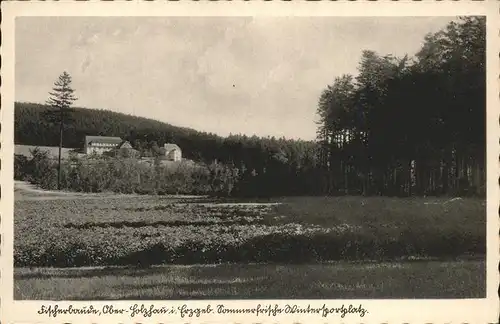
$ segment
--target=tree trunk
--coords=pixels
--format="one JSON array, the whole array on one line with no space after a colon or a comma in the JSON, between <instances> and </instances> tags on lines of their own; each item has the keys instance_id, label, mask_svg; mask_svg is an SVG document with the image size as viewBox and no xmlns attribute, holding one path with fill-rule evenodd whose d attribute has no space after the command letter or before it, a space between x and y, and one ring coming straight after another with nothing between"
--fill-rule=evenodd
<instances>
[{"instance_id":1,"label":"tree trunk","mask_svg":"<svg viewBox=\"0 0 500 324\"><path fill-rule=\"evenodd\" d=\"M446 195L447 193L448 195L449 187L449 176L450 172L451 156L451 152L446 147L445 152L442 175L442 193Z\"/></svg>"},{"instance_id":2,"label":"tree trunk","mask_svg":"<svg viewBox=\"0 0 500 324\"><path fill-rule=\"evenodd\" d=\"M460 176L459 171L460 169L459 162L460 164L459 159L458 149L455 150L454 161L454 168L455 166L454 173L454 189L456 193L458 191L459 183L459 178Z\"/></svg>"},{"instance_id":3,"label":"tree trunk","mask_svg":"<svg viewBox=\"0 0 500 324\"><path fill-rule=\"evenodd\" d=\"M408 196L410 196L412 195L412 191L413 179L412 172L413 168L412 161L413 160L409 159L408 164Z\"/></svg>"},{"instance_id":4,"label":"tree trunk","mask_svg":"<svg viewBox=\"0 0 500 324\"><path fill-rule=\"evenodd\" d=\"M60 121L60 136L59 147L58 164L58 168L57 185L57 189L60 190L61 190L61 159L63 140L63 110L61 107L60 112L61 112Z\"/></svg>"}]
</instances>

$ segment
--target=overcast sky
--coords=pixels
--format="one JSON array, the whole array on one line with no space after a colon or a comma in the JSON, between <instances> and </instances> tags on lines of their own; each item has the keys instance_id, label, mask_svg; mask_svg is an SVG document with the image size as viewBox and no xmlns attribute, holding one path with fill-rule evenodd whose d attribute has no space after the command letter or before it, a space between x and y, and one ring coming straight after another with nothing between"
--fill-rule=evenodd
<instances>
[{"instance_id":1,"label":"overcast sky","mask_svg":"<svg viewBox=\"0 0 500 324\"><path fill-rule=\"evenodd\" d=\"M55 80L65 69L73 78L73 86L79 99L74 106L105 109L157 119L173 124L224 135L239 133L250 135L311 139L315 137L316 104L322 89L337 76L346 73L355 74L362 50L369 49L383 54L412 55L419 49L426 34L440 30L450 21L451 17L425 18L378 18L362 17L350 18L330 17L262 18L240 17L228 18L214 17L210 18L86 17L23 17L16 20L16 101L44 102Z\"/></svg>"}]
</instances>

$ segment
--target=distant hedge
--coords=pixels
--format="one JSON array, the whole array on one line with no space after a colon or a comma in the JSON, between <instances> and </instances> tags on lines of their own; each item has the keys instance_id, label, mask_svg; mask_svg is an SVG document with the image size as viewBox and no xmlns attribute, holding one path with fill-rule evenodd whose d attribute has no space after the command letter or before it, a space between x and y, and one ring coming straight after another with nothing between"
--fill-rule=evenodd
<instances>
[{"instance_id":1,"label":"distant hedge","mask_svg":"<svg viewBox=\"0 0 500 324\"><path fill-rule=\"evenodd\" d=\"M238 170L221 164L213 163L208 165L203 163L181 162L170 165L163 165L159 164L151 165L134 158L119 158L101 156L93 157L75 158L63 161L61 168L61 189L79 192L87 192L92 193L105 192L151 194L176 194L231 195L238 179ZM57 189L57 164L54 160L49 158L47 153L36 149L32 153L33 157L29 159L22 156L15 156L15 179L28 181L44 189L51 190Z\"/></svg>"}]
</instances>

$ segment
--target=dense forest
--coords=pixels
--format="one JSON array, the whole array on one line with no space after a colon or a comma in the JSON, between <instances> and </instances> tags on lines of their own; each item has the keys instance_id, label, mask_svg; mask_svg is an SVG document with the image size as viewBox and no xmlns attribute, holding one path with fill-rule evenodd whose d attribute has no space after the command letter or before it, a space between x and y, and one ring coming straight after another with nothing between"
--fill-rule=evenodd
<instances>
[{"instance_id":1,"label":"dense forest","mask_svg":"<svg viewBox=\"0 0 500 324\"><path fill-rule=\"evenodd\" d=\"M461 192L484 194L485 188L486 117L485 22L484 17L467 17L448 24L444 30L426 37L422 47L414 58L405 57L381 56L371 51L363 51L357 77L346 75L336 78L334 83L325 89L319 101L318 113L322 119L317 134L322 147L322 165L329 171L328 191L346 190L353 193L372 194L430 195Z\"/></svg>"},{"instance_id":2,"label":"dense forest","mask_svg":"<svg viewBox=\"0 0 500 324\"><path fill-rule=\"evenodd\" d=\"M317 112L319 117L317 141L313 142L240 135L225 137L174 126L157 121L103 110L76 108L71 109L71 120L65 125L63 147L82 148L85 135L118 136L128 140L144 155L153 155L164 142L176 143L182 148L184 157L205 164L216 162L238 171L238 193L244 195L333 195L348 194L409 196L414 195L485 195L486 119L485 20L481 17L468 17L449 24L444 30L426 37L420 50L414 57L396 57L363 50L357 76L345 75L336 78L332 84L326 86L318 102ZM43 117L50 107L41 104L15 103L15 144L47 146L59 146L59 129Z\"/></svg>"}]
</instances>

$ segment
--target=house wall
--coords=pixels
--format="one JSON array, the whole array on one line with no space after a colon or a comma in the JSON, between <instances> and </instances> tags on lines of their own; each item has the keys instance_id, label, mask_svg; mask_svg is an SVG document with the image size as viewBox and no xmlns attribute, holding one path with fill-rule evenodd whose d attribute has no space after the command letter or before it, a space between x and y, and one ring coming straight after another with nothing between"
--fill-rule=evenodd
<instances>
[{"instance_id":1,"label":"house wall","mask_svg":"<svg viewBox=\"0 0 500 324\"><path fill-rule=\"evenodd\" d=\"M126 142L120 147L123 149L132 149L132 147L130 143Z\"/></svg>"},{"instance_id":2,"label":"house wall","mask_svg":"<svg viewBox=\"0 0 500 324\"><path fill-rule=\"evenodd\" d=\"M170 160L176 161L180 161L182 158L182 154L180 150L174 149L167 153L167 158Z\"/></svg>"},{"instance_id":3,"label":"house wall","mask_svg":"<svg viewBox=\"0 0 500 324\"><path fill-rule=\"evenodd\" d=\"M86 148L86 154L93 154L91 153L101 154L107 151L109 151L113 149L118 146L117 144L101 143L100 143L96 145L87 145Z\"/></svg>"},{"instance_id":4,"label":"house wall","mask_svg":"<svg viewBox=\"0 0 500 324\"><path fill-rule=\"evenodd\" d=\"M182 154L180 150L174 150L174 161L180 161L182 158Z\"/></svg>"}]
</instances>

